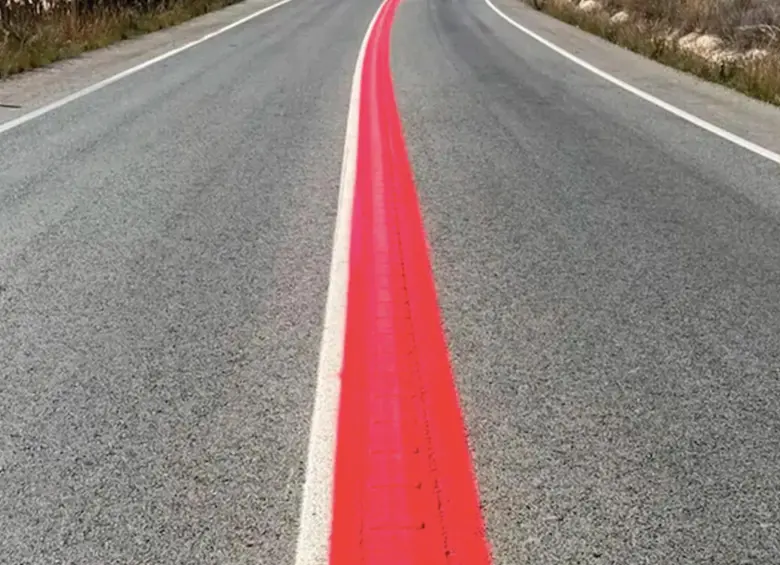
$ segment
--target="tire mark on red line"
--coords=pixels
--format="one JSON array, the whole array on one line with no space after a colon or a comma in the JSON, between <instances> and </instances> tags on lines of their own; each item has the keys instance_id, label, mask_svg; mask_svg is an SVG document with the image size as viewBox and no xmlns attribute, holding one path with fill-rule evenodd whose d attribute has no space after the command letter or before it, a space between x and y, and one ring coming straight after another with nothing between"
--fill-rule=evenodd
<instances>
[{"instance_id":1,"label":"tire mark on red line","mask_svg":"<svg viewBox=\"0 0 780 565\"><path fill-rule=\"evenodd\" d=\"M443 333L426 238L393 91L389 57L391 23L400 0L385 1L367 46L362 71L356 178L352 226L346 332L336 453L333 516L330 561L332 565L364 564L373 565L489 565L490 560L466 436Z\"/></svg>"}]
</instances>

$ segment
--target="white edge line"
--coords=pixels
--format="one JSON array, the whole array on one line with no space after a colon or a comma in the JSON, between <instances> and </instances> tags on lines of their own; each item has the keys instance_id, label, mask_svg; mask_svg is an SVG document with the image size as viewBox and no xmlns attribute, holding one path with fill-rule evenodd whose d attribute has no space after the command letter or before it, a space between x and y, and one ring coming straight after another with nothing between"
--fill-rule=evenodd
<instances>
[{"instance_id":1,"label":"white edge line","mask_svg":"<svg viewBox=\"0 0 780 565\"><path fill-rule=\"evenodd\" d=\"M235 28L249 21L288 3L293 0L282 0L250 14L228 25L207 34L186 44L150 59L80 90L12 120L0 124L0 134L4 133L21 125L42 116L67 104L97 91L109 85L178 54Z\"/></svg>"},{"instance_id":2,"label":"white edge line","mask_svg":"<svg viewBox=\"0 0 780 565\"><path fill-rule=\"evenodd\" d=\"M583 60L513 20L498 8L489 0L485 0L486 4L496 13L507 22L525 34L574 63L605 80L670 113L717 136L780 165L780 154L774 152L706 121L627 83Z\"/></svg>"},{"instance_id":3,"label":"white edge line","mask_svg":"<svg viewBox=\"0 0 780 565\"><path fill-rule=\"evenodd\" d=\"M347 121L329 280L310 434L296 550L295 565L327 565L329 558L336 442L345 335L349 270L349 257L357 156L360 98L363 63L368 42L380 13L388 0L384 0L372 18L360 47L352 81Z\"/></svg>"}]
</instances>

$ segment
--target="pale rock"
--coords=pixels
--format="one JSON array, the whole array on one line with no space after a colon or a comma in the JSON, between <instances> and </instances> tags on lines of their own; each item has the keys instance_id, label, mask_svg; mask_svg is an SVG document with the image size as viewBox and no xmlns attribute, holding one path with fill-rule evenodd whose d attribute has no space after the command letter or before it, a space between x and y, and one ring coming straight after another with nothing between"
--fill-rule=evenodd
<instances>
[{"instance_id":1,"label":"pale rock","mask_svg":"<svg viewBox=\"0 0 780 565\"><path fill-rule=\"evenodd\" d=\"M716 63L720 64L727 63L734 63L740 60L741 56L739 52L732 50L722 50L712 51L705 55L709 59Z\"/></svg>"},{"instance_id":2,"label":"pale rock","mask_svg":"<svg viewBox=\"0 0 780 565\"><path fill-rule=\"evenodd\" d=\"M612 15L610 19L611 23L616 24L623 24L629 21L630 17L627 11L620 11Z\"/></svg>"},{"instance_id":3,"label":"pale rock","mask_svg":"<svg viewBox=\"0 0 780 565\"><path fill-rule=\"evenodd\" d=\"M596 0L584 0L578 4L578 8L583 11L588 13L592 13L600 11L602 7L601 3Z\"/></svg>"},{"instance_id":4,"label":"pale rock","mask_svg":"<svg viewBox=\"0 0 780 565\"><path fill-rule=\"evenodd\" d=\"M769 51L765 49L761 48L753 48L748 51L744 56L745 59L751 61L759 61L769 56Z\"/></svg>"},{"instance_id":5,"label":"pale rock","mask_svg":"<svg viewBox=\"0 0 780 565\"><path fill-rule=\"evenodd\" d=\"M723 49L723 40L714 35L702 34L695 40L694 49L701 54L712 54Z\"/></svg>"},{"instance_id":6,"label":"pale rock","mask_svg":"<svg viewBox=\"0 0 780 565\"><path fill-rule=\"evenodd\" d=\"M681 49L688 50L694 50L697 39L700 37L700 33L693 32L684 36L679 39L678 44Z\"/></svg>"}]
</instances>

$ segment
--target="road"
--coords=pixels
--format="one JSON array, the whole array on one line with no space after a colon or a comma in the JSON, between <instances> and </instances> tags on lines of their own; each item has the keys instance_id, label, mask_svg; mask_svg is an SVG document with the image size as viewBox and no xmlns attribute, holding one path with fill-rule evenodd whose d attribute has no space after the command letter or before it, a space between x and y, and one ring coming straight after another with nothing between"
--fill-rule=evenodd
<instances>
[{"instance_id":1,"label":"road","mask_svg":"<svg viewBox=\"0 0 780 565\"><path fill-rule=\"evenodd\" d=\"M488 539L495 564L775 564L780 562L780 194L778 165L614 86L506 23L482 0L403 0L394 18L390 53L396 100L428 238L439 303L471 447ZM0 563L294 563L296 548L342 169L342 154L356 57L380 1L297 0L0 134L0 529ZM506 1L498 5L513 17L567 43L566 27ZM685 77L666 93L674 104L696 96L731 97ZM725 121L780 123L776 110L746 104ZM582 45L582 56L608 52L592 64L620 66L616 47ZM637 80L663 82L670 72L645 61L636 67Z\"/></svg>"},{"instance_id":2,"label":"road","mask_svg":"<svg viewBox=\"0 0 780 565\"><path fill-rule=\"evenodd\" d=\"M0 560L4 563L258 563L292 563L320 340L350 84L357 49L376 6L330 1L291 4L240 28L9 132L0 141L3 158L0 200L0 270L3 274L0 409L3 441L0 480Z\"/></svg>"}]
</instances>

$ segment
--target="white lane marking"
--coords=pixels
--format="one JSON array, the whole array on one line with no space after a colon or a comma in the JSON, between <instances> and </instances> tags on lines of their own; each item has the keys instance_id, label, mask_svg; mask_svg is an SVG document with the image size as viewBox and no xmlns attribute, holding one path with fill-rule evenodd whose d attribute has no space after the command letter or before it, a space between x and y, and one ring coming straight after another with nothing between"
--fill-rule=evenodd
<instances>
[{"instance_id":1,"label":"white lane marking","mask_svg":"<svg viewBox=\"0 0 780 565\"><path fill-rule=\"evenodd\" d=\"M347 119L330 276L327 298L308 451L306 472L300 514L300 522L296 551L295 565L327 565L329 558L337 429L344 347L349 273L349 258L357 157L360 98L363 62L367 45L379 15L388 0L384 0L372 18L360 47L352 81Z\"/></svg>"},{"instance_id":2,"label":"white lane marking","mask_svg":"<svg viewBox=\"0 0 780 565\"><path fill-rule=\"evenodd\" d=\"M0 124L0 134L4 133L21 125L46 114L67 104L97 91L120 80L158 63L231 30L249 21L288 3L293 0L282 0L270 6L265 7L223 27L207 34L186 44L141 63L69 95L12 120Z\"/></svg>"},{"instance_id":3,"label":"white lane marking","mask_svg":"<svg viewBox=\"0 0 780 565\"><path fill-rule=\"evenodd\" d=\"M658 98L621 80L583 60L513 20L498 8L489 0L485 0L486 4L503 19L513 26L533 39L574 63L605 80L670 113L713 134L778 164L780 164L780 155L770 150L723 129Z\"/></svg>"}]
</instances>

